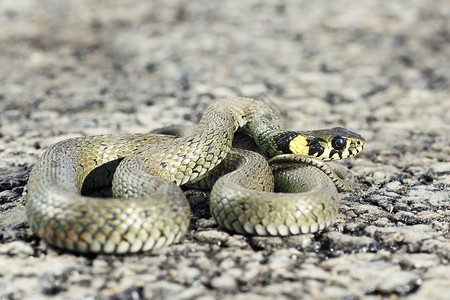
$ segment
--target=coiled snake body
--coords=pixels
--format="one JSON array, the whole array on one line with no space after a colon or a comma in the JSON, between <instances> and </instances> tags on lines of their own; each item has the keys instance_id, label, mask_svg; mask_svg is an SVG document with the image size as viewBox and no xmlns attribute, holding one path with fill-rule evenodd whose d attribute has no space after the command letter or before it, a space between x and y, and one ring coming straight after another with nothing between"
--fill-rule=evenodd
<instances>
[{"instance_id":1,"label":"coiled snake body","mask_svg":"<svg viewBox=\"0 0 450 300\"><path fill-rule=\"evenodd\" d=\"M316 232L330 225L338 212L339 198L336 188L343 190L351 189L349 170L341 166L328 164L323 161L353 156L363 149L365 142L361 136L342 128L302 132L281 130L277 115L265 104L251 98L229 98L218 101L207 109L194 133L183 138L157 134L124 134L83 137L65 140L50 147L41 157L30 174L26 211L31 228L38 236L54 246L82 253L130 253L154 250L178 241L186 232L190 218L189 205L179 186L185 184L204 185L215 181L210 196L211 214L220 226L227 230L243 234L281 236ZM233 138L238 128L243 128L252 136L263 155L270 159L269 163L261 154L232 147ZM82 190L106 185L112 181L113 198L94 198L79 195Z\"/></svg>"}]
</instances>

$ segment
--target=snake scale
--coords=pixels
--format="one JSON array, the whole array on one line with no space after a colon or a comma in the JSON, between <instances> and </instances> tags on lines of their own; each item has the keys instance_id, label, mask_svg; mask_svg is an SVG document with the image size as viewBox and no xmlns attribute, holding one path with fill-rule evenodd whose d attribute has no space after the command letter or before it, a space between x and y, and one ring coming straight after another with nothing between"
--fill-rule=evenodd
<instances>
[{"instance_id":1,"label":"snake scale","mask_svg":"<svg viewBox=\"0 0 450 300\"><path fill-rule=\"evenodd\" d=\"M190 221L190 206L179 186L187 184L212 186L210 197L211 214L221 228L241 234L267 236L285 236L320 231L331 224L338 212L339 200L337 190L348 190L352 188L350 172L342 166L324 161L354 156L364 148L365 140L359 135L340 127L313 131L290 131L281 129L279 118L266 103L249 98L225 98L207 108L194 132L187 136L180 137L158 134L122 134L72 138L58 143L48 148L33 168L29 178L26 211L32 231L51 245L78 253L131 253L152 251L179 241L186 232ZM261 153L233 147L232 142L238 128L252 136ZM112 184L113 198L95 198L82 195L84 190Z\"/></svg>"}]
</instances>

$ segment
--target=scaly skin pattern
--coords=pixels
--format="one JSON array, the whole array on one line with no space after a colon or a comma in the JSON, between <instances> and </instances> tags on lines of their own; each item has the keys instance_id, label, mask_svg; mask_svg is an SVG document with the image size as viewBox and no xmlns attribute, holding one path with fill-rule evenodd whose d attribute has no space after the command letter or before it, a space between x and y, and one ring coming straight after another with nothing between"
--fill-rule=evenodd
<instances>
[{"instance_id":1,"label":"scaly skin pattern","mask_svg":"<svg viewBox=\"0 0 450 300\"><path fill-rule=\"evenodd\" d=\"M232 164L239 166L239 168L219 178L213 187L210 197L212 214L218 224L227 230L244 234L263 236L286 236L304 233L315 233L332 224L338 212L339 206L338 190L347 192L353 188L352 177L348 169L339 165L329 165L317 159L291 154L279 156L269 161L274 177L276 195L261 175L252 171L251 165L258 164L262 165L267 161L262 157L252 157L257 153L241 150L227 157L227 160L233 160Z\"/></svg>"},{"instance_id":2,"label":"scaly skin pattern","mask_svg":"<svg viewBox=\"0 0 450 300\"><path fill-rule=\"evenodd\" d=\"M330 166L317 158L328 160L350 157L361 151L366 142L360 136L341 128L301 133L281 130L277 115L264 103L248 98L228 98L216 102L207 109L193 134L179 138L155 134L124 134L74 138L52 145L41 157L30 174L26 207L28 220L33 231L48 243L57 247L80 253L131 253L155 250L180 240L186 231L190 220L189 204L178 185L200 183L210 178L216 181L211 193L211 213L220 226L234 232L256 235L287 235L319 231L332 223L338 211L339 201L336 188L350 189L348 172L339 167ZM263 155L250 151L232 148L233 137L238 128L244 128L252 135ZM81 190L107 185L112 182L113 198L94 198L80 195ZM269 164L266 157L274 157Z\"/></svg>"}]
</instances>

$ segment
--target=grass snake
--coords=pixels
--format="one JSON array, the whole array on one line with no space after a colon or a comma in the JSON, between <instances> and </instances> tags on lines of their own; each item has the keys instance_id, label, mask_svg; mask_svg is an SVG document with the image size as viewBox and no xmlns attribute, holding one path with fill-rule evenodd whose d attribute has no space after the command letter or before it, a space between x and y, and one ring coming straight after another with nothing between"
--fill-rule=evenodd
<instances>
[{"instance_id":1,"label":"grass snake","mask_svg":"<svg viewBox=\"0 0 450 300\"><path fill-rule=\"evenodd\" d=\"M218 224L226 230L246 235L281 236L318 232L331 224L338 213L339 201L337 190L351 190L351 173L343 166L325 162L354 156L364 148L365 140L359 135L340 127L313 131L298 131L282 130L278 116L266 103L249 98L225 98L207 108L194 132L187 136L180 137L158 134L118 134L73 138L62 141L48 148L33 168L29 178L26 211L32 231L51 245L79 253L131 253L155 250L179 241L186 232L190 221L190 206L179 186L187 184L212 187L210 198L211 214ZM252 136L260 153L233 147L233 139L238 129ZM84 190L106 186L112 183L113 198L96 198L80 195Z\"/></svg>"}]
</instances>

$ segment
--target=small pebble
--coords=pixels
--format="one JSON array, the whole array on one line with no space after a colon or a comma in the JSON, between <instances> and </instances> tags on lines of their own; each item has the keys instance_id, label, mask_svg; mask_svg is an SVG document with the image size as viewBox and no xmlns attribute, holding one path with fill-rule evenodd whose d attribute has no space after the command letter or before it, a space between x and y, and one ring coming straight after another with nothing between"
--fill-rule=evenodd
<instances>
[{"instance_id":1,"label":"small pebble","mask_svg":"<svg viewBox=\"0 0 450 300\"><path fill-rule=\"evenodd\" d=\"M221 290L231 291L236 289L237 285L236 279L232 276L228 274L219 276L212 279L211 284L212 287Z\"/></svg>"}]
</instances>

